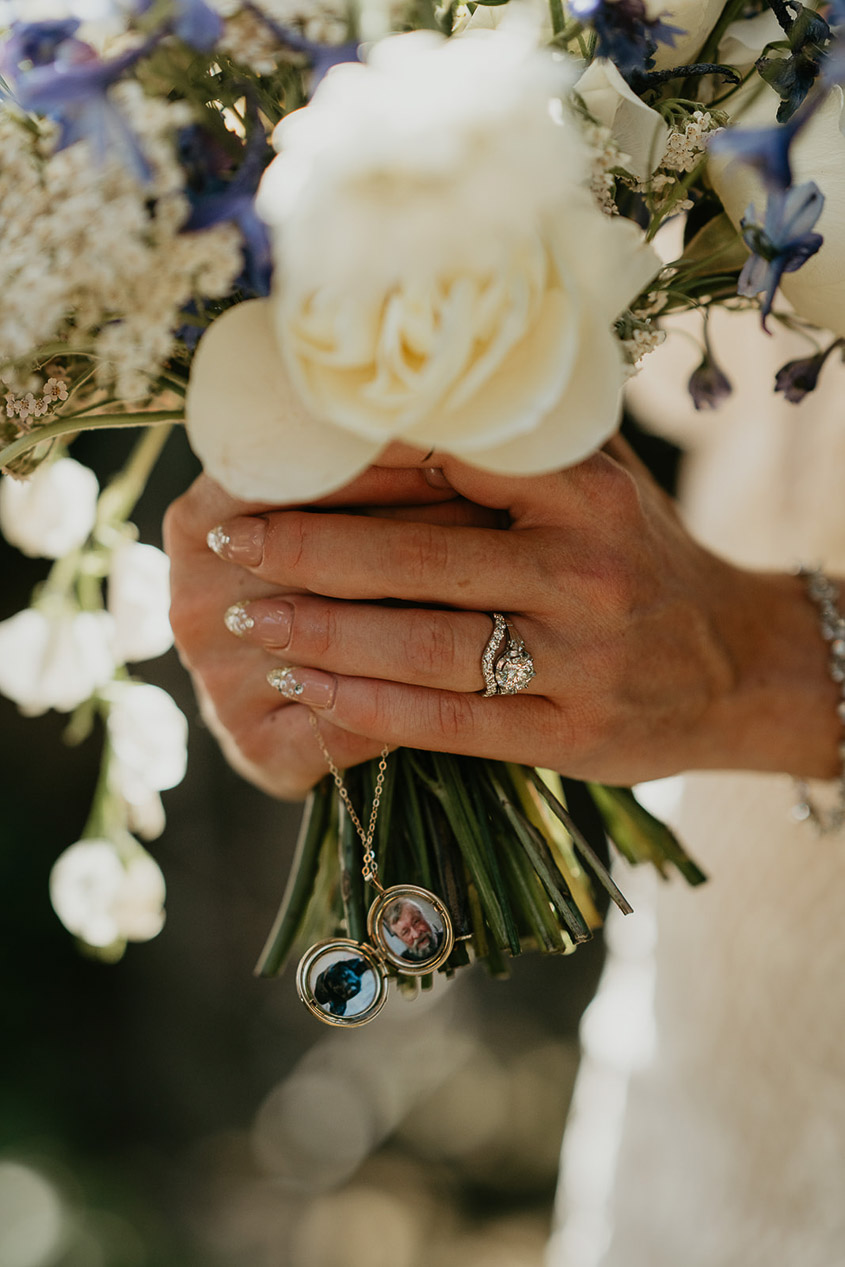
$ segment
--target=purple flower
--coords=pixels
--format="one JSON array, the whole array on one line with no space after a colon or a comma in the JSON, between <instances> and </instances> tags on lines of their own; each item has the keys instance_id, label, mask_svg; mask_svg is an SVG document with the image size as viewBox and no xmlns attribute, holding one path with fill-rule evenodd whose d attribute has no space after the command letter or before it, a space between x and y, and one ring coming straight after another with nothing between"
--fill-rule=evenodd
<instances>
[{"instance_id":1,"label":"purple flower","mask_svg":"<svg viewBox=\"0 0 845 1267\"><path fill-rule=\"evenodd\" d=\"M755 169L770 190L787 190L792 182L789 151L792 140L805 121L803 116L794 116L787 124L756 128L740 128L722 129L711 137L709 144L710 155L721 155L747 163Z\"/></svg>"},{"instance_id":2,"label":"purple flower","mask_svg":"<svg viewBox=\"0 0 845 1267\"><path fill-rule=\"evenodd\" d=\"M664 23L660 16L650 19L643 0L570 0L568 7L573 16L593 27L597 37L596 55L612 60L624 77L652 66L653 55L659 41L674 47L675 37L684 33L682 29Z\"/></svg>"},{"instance_id":3,"label":"purple flower","mask_svg":"<svg viewBox=\"0 0 845 1267\"><path fill-rule=\"evenodd\" d=\"M310 92L313 93L322 78L333 66L346 62L355 62L359 60L359 45L355 40L339 45L324 45L308 39L292 29L279 24L250 2L245 7L254 13L273 33L278 42L293 51L302 53L308 58L312 71Z\"/></svg>"},{"instance_id":4,"label":"purple flower","mask_svg":"<svg viewBox=\"0 0 845 1267\"><path fill-rule=\"evenodd\" d=\"M807 394L815 390L821 370L830 354L837 348L845 346L845 340L840 338L831 343L827 349L812 356L797 359L787 363L777 371L774 391L783 393L788 401L796 404L801 402Z\"/></svg>"},{"instance_id":5,"label":"purple flower","mask_svg":"<svg viewBox=\"0 0 845 1267\"><path fill-rule=\"evenodd\" d=\"M699 366L694 370L687 384L695 409L699 411L716 409L732 392L732 385L730 381L714 360L708 350Z\"/></svg>"},{"instance_id":6,"label":"purple flower","mask_svg":"<svg viewBox=\"0 0 845 1267\"><path fill-rule=\"evenodd\" d=\"M223 19L202 0L170 0L170 6L173 16L167 21L167 28L186 44L200 51L209 51L213 49L221 37L224 29ZM152 5L153 0L136 0L135 13L146 13Z\"/></svg>"},{"instance_id":7,"label":"purple flower","mask_svg":"<svg viewBox=\"0 0 845 1267\"><path fill-rule=\"evenodd\" d=\"M742 269L737 288L738 294L749 297L764 294L761 316L764 331L775 294L783 274L797 270L818 251L823 241L822 235L810 231L821 214L825 198L816 184L811 181L783 192L769 194L763 226L757 222L754 204L749 206L741 222L742 236L752 253Z\"/></svg>"},{"instance_id":8,"label":"purple flower","mask_svg":"<svg viewBox=\"0 0 845 1267\"><path fill-rule=\"evenodd\" d=\"M187 191L193 210L183 231L197 231L228 222L236 224L244 240L244 276L238 288L247 294L265 296L269 294L272 266L269 231L255 211L255 194L262 174L273 154L254 106L249 111L248 120L251 128L240 165L232 176L230 161L209 135L196 126L186 129L180 137L180 154L187 178Z\"/></svg>"},{"instance_id":9,"label":"purple flower","mask_svg":"<svg viewBox=\"0 0 845 1267\"><path fill-rule=\"evenodd\" d=\"M80 140L87 140L96 158L102 162L110 152L117 151L133 172L143 181L149 180L150 171L134 135L118 109L109 101L108 90L147 50L147 45L133 50L120 57L103 62L91 46L75 38L76 23L45 23L14 24L9 38L0 53L0 70L11 83L17 104L24 110L46 116L59 124L60 132L57 149L61 150Z\"/></svg>"}]
</instances>

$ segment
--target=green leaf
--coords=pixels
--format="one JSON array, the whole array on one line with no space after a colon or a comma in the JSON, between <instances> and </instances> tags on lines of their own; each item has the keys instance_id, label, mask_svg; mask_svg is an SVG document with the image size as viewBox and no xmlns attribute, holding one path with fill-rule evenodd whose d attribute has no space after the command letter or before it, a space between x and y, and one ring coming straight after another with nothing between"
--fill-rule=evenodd
<instances>
[{"instance_id":1,"label":"green leaf","mask_svg":"<svg viewBox=\"0 0 845 1267\"><path fill-rule=\"evenodd\" d=\"M323 841L330 822L333 793L327 780L323 780L310 795L306 803L287 887L273 927L255 968L256 975L268 977L278 975L283 969L303 923L316 881Z\"/></svg>"}]
</instances>

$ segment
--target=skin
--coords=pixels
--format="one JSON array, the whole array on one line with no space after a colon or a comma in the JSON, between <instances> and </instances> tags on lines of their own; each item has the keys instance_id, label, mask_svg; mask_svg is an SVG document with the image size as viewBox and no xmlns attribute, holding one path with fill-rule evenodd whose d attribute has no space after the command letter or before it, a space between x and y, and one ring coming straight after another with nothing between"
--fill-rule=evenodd
<instances>
[{"instance_id":1,"label":"skin","mask_svg":"<svg viewBox=\"0 0 845 1267\"><path fill-rule=\"evenodd\" d=\"M309 727L312 709L335 762L342 768L376 756L385 743L461 753L551 767L573 777L625 784L691 769L748 769L833 778L838 772L837 690L829 679L816 611L794 575L743 570L703 549L684 528L675 508L620 439L575 468L539 477L496 477L437 454L435 471L421 454L395 449L347 488L313 508L279 510L234 501L204 476L168 510L164 538L172 563L172 621L179 651L192 674L205 716L233 765L268 793L299 799L326 771ZM534 657L538 677L516 697L483 698L480 662L494 610L506 612ZM295 702L281 697L266 681L267 669L286 664L303 688ZM239 639L222 624L227 607L246 600L256 624ZM222 523L236 546L234 559L221 559L206 546L207 531Z\"/></svg>"},{"instance_id":2,"label":"skin","mask_svg":"<svg viewBox=\"0 0 845 1267\"><path fill-rule=\"evenodd\" d=\"M433 940L433 931L419 909L408 903L404 908L399 918L389 927L391 932L409 949L424 950L430 946Z\"/></svg>"}]
</instances>

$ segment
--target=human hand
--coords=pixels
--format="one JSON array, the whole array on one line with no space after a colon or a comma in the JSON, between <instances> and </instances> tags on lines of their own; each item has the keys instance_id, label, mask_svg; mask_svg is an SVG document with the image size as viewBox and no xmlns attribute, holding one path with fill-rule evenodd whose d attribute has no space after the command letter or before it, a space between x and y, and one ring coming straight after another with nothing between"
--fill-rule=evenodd
<instances>
[{"instance_id":1,"label":"human hand","mask_svg":"<svg viewBox=\"0 0 845 1267\"><path fill-rule=\"evenodd\" d=\"M249 670L262 676L268 653L292 669L288 685L302 688L276 707L291 740L312 748L306 704L318 712L326 742L339 766L374 755L384 743L454 752L552 767L571 776L624 784L692 768L768 769L829 776L836 772L835 703L813 611L796 577L742 570L708 552L688 535L673 505L620 440L569 471L532 478L495 477L445 457L440 464L449 486L470 502L509 513L511 529L410 522L290 510L226 520L223 554L236 574L264 584L265 601L248 605L254 624L242 638L266 657ZM491 631L490 610L505 611L535 659L537 675L523 694L483 698L480 657ZM267 768L277 750L255 738L252 760ZM268 738L276 725L268 685L261 719ZM382 606L384 599L400 599L414 607ZM242 681L240 693L252 696L258 688Z\"/></svg>"},{"instance_id":2,"label":"human hand","mask_svg":"<svg viewBox=\"0 0 845 1267\"><path fill-rule=\"evenodd\" d=\"M224 519L267 511L267 506L236 501L206 476L201 476L167 511L164 528L165 546L171 560L171 621L181 658L191 674L202 713L232 766L268 793L287 798L300 798L327 772L324 761L308 729L306 709L280 707L279 696L267 686L266 671L278 662L278 655L269 653L258 640L237 641L224 625L224 614L234 603L273 596L275 603L302 590L269 583L237 567L227 566L207 547L207 533ZM320 503L328 511L339 505L374 516L421 519L444 525L465 523L494 524L496 516L489 511L468 505L452 489L431 488L420 469L372 468L347 488ZM326 725L324 732L339 763L345 768L377 755L383 743ZM302 636L306 597L300 596L298 637ZM326 635L313 625L309 636L312 642ZM396 460L407 460L400 451Z\"/></svg>"}]
</instances>

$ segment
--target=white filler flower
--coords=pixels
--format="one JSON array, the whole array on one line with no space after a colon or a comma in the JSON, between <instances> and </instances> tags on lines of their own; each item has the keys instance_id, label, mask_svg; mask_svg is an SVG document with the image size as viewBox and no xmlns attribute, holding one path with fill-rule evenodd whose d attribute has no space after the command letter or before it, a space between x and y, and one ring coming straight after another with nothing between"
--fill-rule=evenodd
<instances>
[{"instance_id":1,"label":"white filler flower","mask_svg":"<svg viewBox=\"0 0 845 1267\"><path fill-rule=\"evenodd\" d=\"M139 846L124 860L115 844L108 839L86 839L75 843L62 853L52 869L50 879L50 896L55 912L68 931L94 947L108 947L126 941L146 941L156 936L164 925L165 880L156 862Z\"/></svg>"},{"instance_id":2,"label":"white filler flower","mask_svg":"<svg viewBox=\"0 0 845 1267\"><path fill-rule=\"evenodd\" d=\"M350 480L396 438L426 450L434 446L491 471L530 474L577 462L601 444L617 425L624 365L611 326L656 271L658 261L633 223L603 215L589 191L590 155L578 127L559 103L573 79L568 63L538 51L527 32L501 29L475 32L447 42L426 31L392 37L375 46L367 65L346 64L329 71L310 104L282 121L274 139L281 152L263 178L257 207L273 233L276 275L274 296L238 305L213 324L197 350L187 404L191 441L210 474L235 496L274 501L310 499Z\"/></svg>"},{"instance_id":3,"label":"white filler flower","mask_svg":"<svg viewBox=\"0 0 845 1267\"><path fill-rule=\"evenodd\" d=\"M106 612L79 612L62 604L55 608L28 608L0 623L0 691L19 705L21 713L32 716L39 715L52 708L64 712L72 711L112 677L116 666L112 647L114 622Z\"/></svg>"},{"instance_id":4,"label":"white filler flower","mask_svg":"<svg viewBox=\"0 0 845 1267\"><path fill-rule=\"evenodd\" d=\"M108 608L115 621L115 649L118 659L125 663L146 660L162 655L172 646L173 637L169 619L170 591L169 584L170 566L168 557L156 547L127 540L114 550L109 572Z\"/></svg>"},{"instance_id":5,"label":"white filler flower","mask_svg":"<svg viewBox=\"0 0 845 1267\"><path fill-rule=\"evenodd\" d=\"M9 542L27 555L55 559L62 557L85 542L95 523L99 488L97 478L91 469L69 457L42 464L29 479L19 480L9 476L0 477L0 529Z\"/></svg>"},{"instance_id":6,"label":"white filler flower","mask_svg":"<svg viewBox=\"0 0 845 1267\"><path fill-rule=\"evenodd\" d=\"M110 704L107 727L116 769L116 783L125 800L134 804L143 805L151 793L172 788L182 781L186 772L188 725L185 716L167 692L151 683L114 682L103 692Z\"/></svg>"}]
</instances>

